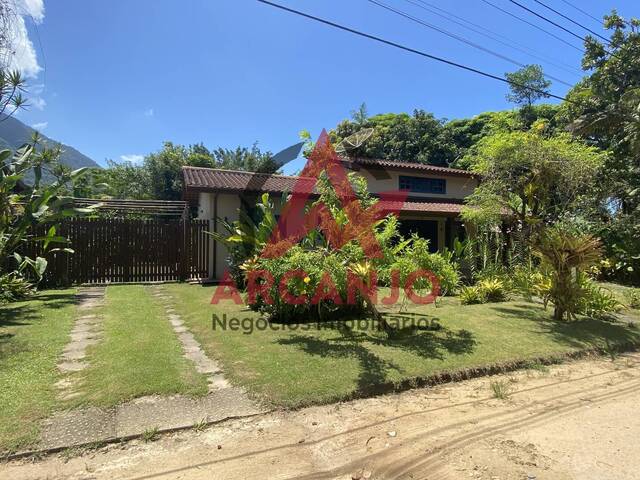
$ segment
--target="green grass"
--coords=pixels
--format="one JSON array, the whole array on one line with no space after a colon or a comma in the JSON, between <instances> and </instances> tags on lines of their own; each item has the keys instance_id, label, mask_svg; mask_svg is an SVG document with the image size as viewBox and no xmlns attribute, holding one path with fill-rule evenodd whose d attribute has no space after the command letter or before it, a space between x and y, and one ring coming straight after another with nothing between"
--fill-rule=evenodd
<instances>
[{"instance_id":1,"label":"green grass","mask_svg":"<svg viewBox=\"0 0 640 480\"><path fill-rule=\"evenodd\" d=\"M380 384L408 380L454 370L570 352L596 346L640 341L640 330L629 328L626 324L591 320L567 323L552 322L550 311L545 311L541 305L521 301L463 306L454 298L441 299L438 307L409 305L410 313L435 319L443 327L439 330L403 331L391 339L372 329L353 328L317 329L298 325L296 330L262 330L247 334L240 331L213 331L211 315L256 319L259 314L226 301L224 305L209 305L214 288L180 284L167 286L176 299L176 308L209 355L220 360L232 381L246 387L257 396L277 405L288 407L336 401L367 391Z\"/></svg>"},{"instance_id":2,"label":"green grass","mask_svg":"<svg viewBox=\"0 0 640 480\"><path fill-rule=\"evenodd\" d=\"M509 398L511 391L511 387L507 381L500 380L490 382L490 388L493 394L496 399L504 400Z\"/></svg>"},{"instance_id":3,"label":"green grass","mask_svg":"<svg viewBox=\"0 0 640 480\"><path fill-rule=\"evenodd\" d=\"M616 297L619 302L628 307L629 300L626 293L634 288L618 284L606 282L600 282L599 285L608 290ZM640 309L634 308L625 308L620 315L622 320L631 321L640 323Z\"/></svg>"},{"instance_id":4,"label":"green grass","mask_svg":"<svg viewBox=\"0 0 640 480\"><path fill-rule=\"evenodd\" d=\"M155 394L173 394L204 395L207 391L206 377L196 372L193 363L184 358L181 346L159 302L151 296L147 286L109 286L106 292L106 303L102 310L104 317L104 336L101 342L88 349L88 368L79 373L79 390L84 393L72 402L73 405L88 404L107 407L141 396Z\"/></svg>"},{"instance_id":5,"label":"green grass","mask_svg":"<svg viewBox=\"0 0 640 480\"><path fill-rule=\"evenodd\" d=\"M36 440L39 432L40 421L51 413L57 405L54 383L58 380L59 376L56 366L59 356L68 340L68 336L73 324L75 309L73 302L74 290L54 290L42 292L31 300L13 303L0 307L0 451L15 450Z\"/></svg>"}]
</instances>

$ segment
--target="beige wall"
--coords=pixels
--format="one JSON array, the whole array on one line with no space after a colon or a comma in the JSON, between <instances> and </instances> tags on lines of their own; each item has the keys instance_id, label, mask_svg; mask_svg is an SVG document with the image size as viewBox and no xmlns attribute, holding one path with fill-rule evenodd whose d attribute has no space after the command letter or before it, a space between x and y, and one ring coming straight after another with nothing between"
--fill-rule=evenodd
<instances>
[{"instance_id":1,"label":"beige wall","mask_svg":"<svg viewBox=\"0 0 640 480\"><path fill-rule=\"evenodd\" d=\"M216 217L231 222L238 219L238 210L240 207L240 197L236 194L224 194L220 193L200 192L198 218L210 221L211 230L223 234L227 234L226 230L220 223L214 221ZM211 239L210 244L209 274L211 279L221 279L227 266L227 250L224 245Z\"/></svg>"},{"instance_id":2,"label":"beige wall","mask_svg":"<svg viewBox=\"0 0 640 480\"><path fill-rule=\"evenodd\" d=\"M422 174L418 172L404 173L406 172L380 171L380 174L391 177L383 180L376 179L370 172L363 169L356 172L364 177L367 181L370 192L375 193L399 190L399 176L402 175L426 178L446 179L446 194L436 194L432 193L424 194L413 192L409 195L417 197L430 197L448 199L460 199L464 198L473 192L478 183L476 179L463 177L441 176L430 174Z\"/></svg>"},{"instance_id":3,"label":"beige wall","mask_svg":"<svg viewBox=\"0 0 640 480\"><path fill-rule=\"evenodd\" d=\"M210 221L210 227L212 231L215 224L214 220L216 216L231 222L238 219L238 210L241 204L239 194L200 192L198 218ZM432 175L426 175L418 173L401 173L406 175L429 178L443 178L447 180L447 194L429 194L411 193L411 196L450 199L462 199L471 194L478 183L475 179L460 177L452 177ZM227 248L219 242L215 242L211 238L210 243L210 261L209 270L211 279L221 279L227 266ZM390 178L383 180L376 180L368 171L362 170L357 173L365 177L372 193L377 193L387 191L393 192L399 190L399 172L386 172ZM441 217L434 217L439 223L439 237L438 246L440 250L444 247L444 237L445 219ZM281 210L281 199L271 195L277 213ZM226 234L226 231L218 221L215 230L219 233ZM419 216L420 219L432 219L424 216ZM403 218L410 218L408 215Z\"/></svg>"}]
</instances>

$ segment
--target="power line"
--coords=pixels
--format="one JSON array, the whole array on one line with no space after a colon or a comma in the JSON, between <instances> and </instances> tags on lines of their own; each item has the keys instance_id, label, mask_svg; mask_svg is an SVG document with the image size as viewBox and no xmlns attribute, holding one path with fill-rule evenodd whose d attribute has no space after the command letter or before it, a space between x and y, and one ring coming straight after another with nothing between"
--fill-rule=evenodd
<instances>
[{"instance_id":1,"label":"power line","mask_svg":"<svg viewBox=\"0 0 640 480\"><path fill-rule=\"evenodd\" d=\"M570 47L584 54L584 49L578 47L562 38L547 30L519 16L514 14L487 0L481 0L486 4L500 11L505 14L533 27L556 39Z\"/></svg>"},{"instance_id":2,"label":"power line","mask_svg":"<svg viewBox=\"0 0 640 480\"><path fill-rule=\"evenodd\" d=\"M405 0L405 1L431 13L483 36L503 45L550 64L569 73L577 73L581 75L582 73L579 69L575 68L568 64L553 60L536 51L531 49L524 45L518 43L507 37L450 12L430 3L420 0L415 1L413 0ZM507 40L505 41L501 40L500 38ZM458 19L459 21L453 19Z\"/></svg>"},{"instance_id":3,"label":"power line","mask_svg":"<svg viewBox=\"0 0 640 480\"><path fill-rule=\"evenodd\" d=\"M571 7L580 12L586 16L589 17L597 22L601 25L602 24L602 20L601 18L599 19L582 9L577 6L566 0L560 0L564 3Z\"/></svg>"},{"instance_id":4,"label":"power line","mask_svg":"<svg viewBox=\"0 0 640 480\"><path fill-rule=\"evenodd\" d=\"M551 7L539 0L534 0L535 2L558 15L574 24L595 35L606 42L608 44L610 44L609 40L604 37L596 32L567 16Z\"/></svg>"},{"instance_id":5,"label":"power line","mask_svg":"<svg viewBox=\"0 0 640 480\"><path fill-rule=\"evenodd\" d=\"M512 3L518 6L536 16L570 34L580 39L586 43L587 39L573 32L559 24L532 10L514 0L508 0ZM610 51L603 47L604 52L609 55L619 58L615 53Z\"/></svg>"},{"instance_id":6,"label":"power line","mask_svg":"<svg viewBox=\"0 0 640 480\"><path fill-rule=\"evenodd\" d=\"M508 80L502 77L471 67L434 55L384 39L380 37L370 34L318 17L291 8L266 0L256 0L259 2L273 7L332 27L341 30L390 46L427 58L489 78L511 85L527 89L534 92L548 97L570 102L571 100L560 96Z\"/></svg>"},{"instance_id":7,"label":"power line","mask_svg":"<svg viewBox=\"0 0 640 480\"><path fill-rule=\"evenodd\" d=\"M433 30L455 39L468 45L511 63L522 68L526 66L520 62L485 47L460 36L425 22L418 18L389 6L376 0L368 0L369 2L394 13L408 19L425 27ZM558 78L545 74L545 76L566 86L572 87L573 85Z\"/></svg>"},{"instance_id":8,"label":"power line","mask_svg":"<svg viewBox=\"0 0 640 480\"><path fill-rule=\"evenodd\" d=\"M541 19L551 24L577 38L584 42L586 39L578 34L549 19L542 15L534 11L514 0L508 0L512 3Z\"/></svg>"},{"instance_id":9,"label":"power line","mask_svg":"<svg viewBox=\"0 0 640 480\"><path fill-rule=\"evenodd\" d=\"M37 23L34 18L30 13L29 16L32 20L35 31L40 51L42 56L43 62L43 85L44 85L43 89L46 89L47 83L47 63L44 49L41 40L40 33L38 28Z\"/></svg>"}]
</instances>

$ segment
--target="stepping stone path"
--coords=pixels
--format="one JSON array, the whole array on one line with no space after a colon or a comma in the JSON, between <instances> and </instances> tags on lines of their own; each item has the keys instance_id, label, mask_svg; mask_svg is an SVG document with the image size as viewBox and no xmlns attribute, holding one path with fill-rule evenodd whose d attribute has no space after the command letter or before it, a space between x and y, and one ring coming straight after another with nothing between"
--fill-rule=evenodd
<instances>
[{"instance_id":1,"label":"stepping stone path","mask_svg":"<svg viewBox=\"0 0 640 480\"><path fill-rule=\"evenodd\" d=\"M61 373L66 374L56 385L61 399L66 400L79 396L81 392L75 391L75 381L70 374L81 371L87 367L85 360L87 347L97 344L102 339L102 318L95 311L104 304L105 287L82 287L76 296L78 304L77 308L78 316L70 335L70 340L63 351L58 368Z\"/></svg>"},{"instance_id":2,"label":"stepping stone path","mask_svg":"<svg viewBox=\"0 0 640 480\"><path fill-rule=\"evenodd\" d=\"M209 383L209 392L206 396L194 398L180 395L164 396L153 395L143 397L106 409L89 407L57 412L43 422L40 440L37 446L38 450L60 449L95 443L136 437L152 429L163 432L190 427L204 422L210 424L233 418L247 417L267 412L266 408L248 397L244 389L231 385L224 377L218 363L208 357L172 306L173 298L160 286L148 287L151 294L162 305L173 328L182 345L185 357L193 362L197 371L207 376ZM72 334L72 339L66 349L60 367L61 371L68 373L79 371L87 365L83 361L85 347L99 340L101 319L92 310L102 305L105 289L90 288L79 291L79 316ZM66 395L72 395L73 382L63 380L59 385Z\"/></svg>"},{"instance_id":3,"label":"stepping stone path","mask_svg":"<svg viewBox=\"0 0 640 480\"><path fill-rule=\"evenodd\" d=\"M231 387L224 376L221 368L216 361L208 357L197 340L184 324L180 316L175 310L172 305L173 299L162 287L157 286L152 287L152 296L161 301L170 322L182 346L184 353L184 357L192 361L195 365L196 371L208 377L209 392Z\"/></svg>"}]
</instances>

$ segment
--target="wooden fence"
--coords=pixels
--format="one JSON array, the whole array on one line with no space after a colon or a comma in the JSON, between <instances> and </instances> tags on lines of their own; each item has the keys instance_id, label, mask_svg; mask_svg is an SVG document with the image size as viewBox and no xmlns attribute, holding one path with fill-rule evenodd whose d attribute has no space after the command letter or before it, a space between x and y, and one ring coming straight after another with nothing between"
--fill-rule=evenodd
<instances>
[{"instance_id":1,"label":"wooden fence","mask_svg":"<svg viewBox=\"0 0 640 480\"><path fill-rule=\"evenodd\" d=\"M64 221L58 228L57 234L70 240L68 245L75 253L50 252L45 255L50 263L44 281L50 285L67 285L77 283L115 283L169 281L207 278L209 260L208 237L204 232L210 229L207 220L156 219L152 220L110 218L75 218ZM31 256L41 254L41 245L35 245L25 252ZM40 233L44 233L48 227L44 225Z\"/></svg>"}]
</instances>

